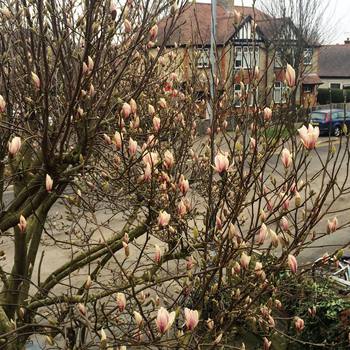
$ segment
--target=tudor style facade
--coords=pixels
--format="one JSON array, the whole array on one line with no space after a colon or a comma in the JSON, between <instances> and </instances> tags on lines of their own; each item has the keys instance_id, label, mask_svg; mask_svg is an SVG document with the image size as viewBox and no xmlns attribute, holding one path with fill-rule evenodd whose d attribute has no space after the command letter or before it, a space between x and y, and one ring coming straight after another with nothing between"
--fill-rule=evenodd
<instances>
[{"instance_id":1,"label":"tudor style facade","mask_svg":"<svg viewBox=\"0 0 350 350\"><path fill-rule=\"evenodd\" d=\"M293 64L299 74L298 87L295 94L295 103L313 107L316 103L317 87L322 83L318 75L318 67L319 45L305 45L301 48L297 46L296 29L290 20L273 18L258 10L250 7L235 6L236 14L231 11L232 1L221 1L217 7L217 38L216 42L218 62L217 73L220 82L225 83L225 91L235 97L234 101L235 107L240 107L243 84L250 105L257 101L267 104L283 104L285 100L285 67L287 63ZM211 4L195 3L187 6L179 17L178 22L178 29L165 41L162 35L166 26L166 18L159 23L160 32L158 44L164 43L170 49L176 46L181 66L179 73L180 80L187 81L200 72L204 78L209 74L209 60L211 17ZM298 63L292 61L296 56L292 50L302 49ZM258 86L252 82L258 77L254 75L256 66L259 70ZM241 17L238 25L237 11ZM208 81L203 78L203 84Z\"/></svg>"}]
</instances>

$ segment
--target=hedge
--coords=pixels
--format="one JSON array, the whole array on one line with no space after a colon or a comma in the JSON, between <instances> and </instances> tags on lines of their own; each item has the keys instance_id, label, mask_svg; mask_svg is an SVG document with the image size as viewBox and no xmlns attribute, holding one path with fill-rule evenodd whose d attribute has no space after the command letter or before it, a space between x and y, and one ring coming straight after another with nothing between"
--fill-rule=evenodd
<instances>
[{"instance_id":1,"label":"hedge","mask_svg":"<svg viewBox=\"0 0 350 350\"><path fill-rule=\"evenodd\" d=\"M350 92L349 90L337 89L329 89L321 88L323 89L318 89L317 102L322 105L324 104L337 103L343 103L344 101L344 97L346 98L346 102L350 102Z\"/></svg>"}]
</instances>

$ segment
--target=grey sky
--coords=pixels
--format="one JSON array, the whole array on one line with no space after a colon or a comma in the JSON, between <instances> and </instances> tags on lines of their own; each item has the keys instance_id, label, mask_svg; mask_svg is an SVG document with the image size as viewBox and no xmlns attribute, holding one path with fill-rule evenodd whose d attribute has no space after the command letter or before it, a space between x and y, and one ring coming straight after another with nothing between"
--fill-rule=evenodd
<instances>
[{"instance_id":1,"label":"grey sky","mask_svg":"<svg viewBox=\"0 0 350 350\"><path fill-rule=\"evenodd\" d=\"M350 37L350 0L329 0L329 5L326 12L324 14L326 22L331 29L328 38L329 43L338 43L342 44L346 38ZM241 5L243 1L244 5L251 5L252 0L236 0L235 2L237 5ZM196 2L201 2L210 3L212 0L201 0Z\"/></svg>"}]
</instances>

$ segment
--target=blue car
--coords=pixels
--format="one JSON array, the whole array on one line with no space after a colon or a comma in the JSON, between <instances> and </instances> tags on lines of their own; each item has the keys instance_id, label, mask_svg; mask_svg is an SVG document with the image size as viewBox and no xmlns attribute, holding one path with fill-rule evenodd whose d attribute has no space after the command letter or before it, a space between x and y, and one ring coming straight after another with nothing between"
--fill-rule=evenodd
<instances>
[{"instance_id":1,"label":"blue car","mask_svg":"<svg viewBox=\"0 0 350 350\"><path fill-rule=\"evenodd\" d=\"M326 109L323 110L319 110L315 111L310 114L310 123L314 126L318 126L320 130L320 134L327 135L333 135L339 137L343 133L344 125L345 124L350 132L350 112L347 112L345 116L343 109L332 109L334 110Z\"/></svg>"}]
</instances>

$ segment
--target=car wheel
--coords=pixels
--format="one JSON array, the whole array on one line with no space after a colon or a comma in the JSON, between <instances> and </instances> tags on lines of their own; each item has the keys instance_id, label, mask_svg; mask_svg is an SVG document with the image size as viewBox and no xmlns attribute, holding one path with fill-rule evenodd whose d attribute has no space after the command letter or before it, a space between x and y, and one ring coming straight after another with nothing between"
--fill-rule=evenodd
<instances>
[{"instance_id":1,"label":"car wheel","mask_svg":"<svg viewBox=\"0 0 350 350\"><path fill-rule=\"evenodd\" d=\"M341 134L341 130L339 126L336 126L334 129L334 136L339 137Z\"/></svg>"}]
</instances>

